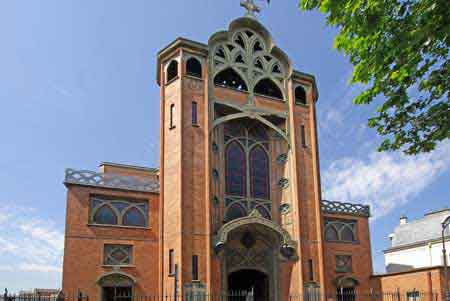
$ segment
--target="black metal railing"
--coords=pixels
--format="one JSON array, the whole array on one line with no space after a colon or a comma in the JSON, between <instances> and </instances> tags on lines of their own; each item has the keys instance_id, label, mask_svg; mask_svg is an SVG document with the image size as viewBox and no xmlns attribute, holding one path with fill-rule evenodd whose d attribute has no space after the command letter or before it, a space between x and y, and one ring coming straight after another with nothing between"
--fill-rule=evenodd
<instances>
[{"instance_id":1,"label":"black metal railing","mask_svg":"<svg viewBox=\"0 0 450 301\"><path fill-rule=\"evenodd\" d=\"M8 293L6 289L4 293L0 295L0 301L89 301L89 297L86 295L81 293L65 294L60 292L53 294L45 294L32 292L28 292L15 294Z\"/></svg>"},{"instance_id":2,"label":"black metal railing","mask_svg":"<svg viewBox=\"0 0 450 301\"><path fill-rule=\"evenodd\" d=\"M410 290L378 293L373 291L367 293L351 291L343 291L323 296L319 293L311 293L300 295L280 296L279 301L319 301L323 300L332 301L442 301L446 300L444 293L435 293L421 292L414 289ZM256 292L240 291L242 292L220 293L209 294L201 292L186 292L182 295L178 294L153 295L119 294L112 296L105 296L94 298L91 300L102 301L272 301L268 295L262 295ZM80 293L69 294L59 293L55 295L29 294L5 294L0 295L0 301L90 301L87 295Z\"/></svg>"},{"instance_id":3,"label":"black metal railing","mask_svg":"<svg viewBox=\"0 0 450 301\"><path fill-rule=\"evenodd\" d=\"M324 299L326 300L341 301L442 301L442 295L434 292L430 293L424 292L420 292L414 289L409 290L392 292L367 292L347 291L343 291L331 294L327 294ZM318 293L312 293L314 294L302 295L293 295L289 297L289 301L317 301L322 300L322 295Z\"/></svg>"}]
</instances>

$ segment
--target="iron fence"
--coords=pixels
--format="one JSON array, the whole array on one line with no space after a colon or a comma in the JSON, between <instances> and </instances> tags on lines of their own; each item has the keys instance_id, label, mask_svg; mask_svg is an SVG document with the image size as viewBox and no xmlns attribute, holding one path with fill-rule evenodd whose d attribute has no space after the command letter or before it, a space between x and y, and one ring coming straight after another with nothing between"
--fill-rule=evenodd
<instances>
[{"instance_id":1,"label":"iron fence","mask_svg":"<svg viewBox=\"0 0 450 301\"><path fill-rule=\"evenodd\" d=\"M29 292L25 293L9 294L6 289L4 293L0 295L0 301L89 301L89 297L86 295L81 293L65 294L61 292L54 294L45 294Z\"/></svg>"},{"instance_id":2,"label":"iron fence","mask_svg":"<svg viewBox=\"0 0 450 301\"><path fill-rule=\"evenodd\" d=\"M330 301L443 301L442 295L438 293L432 293L420 292L416 290L410 290L410 291L389 293L385 292L381 293L371 292L366 293L350 291L343 291L332 294L327 294L324 299L320 293L311 293L303 295L292 295L279 298L280 301L319 301L323 300ZM272 301L269 296L259 295L258 292L245 292L222 293L216 294L194 293L186 293L182 296L178 295L170 294L162 296L155 295L145 296L121 294L116 296L110 300L102 300L105 301Z\"/></svg>"},{"instance_id":3,"label":"iron fence","mask_svg":"<svg viewBox=\"0 0 450 301\"><path fill-rule=\"evenodd\" d=\"M380 293L375 291L367 292L350 291L346 290L339 291L333 294L327 294L323 299L321 294L317 293L313 293L305 295L293 295L289 297L289 301L319 301L324 299L327 301L442 301L442 296L438 293L434 293L422 292L412 289L411 290L391 292L384 292Z\"/></svg>"},{"instance_id":4,"label":"iron fence","mask_svg":"<svg viewBox=\"0 0 450 301\"><path fill-rule=\"evenodd\" d=\"M324 296L318 293L310 293L303 295L294 295L281 297L280 301L320 301L324 300L329 301L441 301L446 300L446 294L421 292L413 289L409 291L385 292L382 293L372 292L365 293L352 291L343 291L332 294L328 294ZM92 298L92 301L189 301L272 301L270 297L251 292L244 291L240 292L210 294L200 293L197 292L193 293L188 292L181 295L170 294L164 295L156 295L119 294L112 296L103 296L100 298ZM25 294L6 294L0 295L0 301L89 301L89 296L81 293L69 294L60 293L57 295Z\"/></svg>"}]
</instances>

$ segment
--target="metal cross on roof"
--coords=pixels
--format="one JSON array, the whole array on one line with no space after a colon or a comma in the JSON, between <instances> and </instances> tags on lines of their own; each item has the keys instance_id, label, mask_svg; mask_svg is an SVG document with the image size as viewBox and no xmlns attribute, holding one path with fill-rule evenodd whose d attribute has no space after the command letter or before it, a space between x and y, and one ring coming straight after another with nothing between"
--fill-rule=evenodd
<instances>
[{"instance_id":1,"label":"metal cross on roof","mask_svg":"<svg viewBox=\"0 0 450 301\"><path fill-rule=\"evenodd\" d=\"M254 0L242 0L240 5L246 9L247 11L247 15L250 16L255 16L255 14L260 12L260 7L257 6L254 2Z\"/></svg>"}]
</instances>

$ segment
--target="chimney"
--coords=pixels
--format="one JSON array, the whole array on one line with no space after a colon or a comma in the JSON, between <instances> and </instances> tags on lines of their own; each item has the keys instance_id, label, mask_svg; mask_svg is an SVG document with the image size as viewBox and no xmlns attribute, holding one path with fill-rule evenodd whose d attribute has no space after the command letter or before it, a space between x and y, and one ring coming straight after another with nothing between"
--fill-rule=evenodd
<instances>
[{"instance_id":1,"label":"chimney","mask_svg":"<svg viewBox=\"0 0 450 301\"><path fill-rule=\"evenodd\" d=\"M391 244L391 248L393 245L395 236L393 233L389 235L389 239Z\"/></svg>"},{"instance_id":2,"label":"chimney","mask_svg":"<svg viewBox=\"0 0 450 301\"><path fill-rule=\"evenodd\" d=\"M406 215L402 215L400 218L400 225L403 225L407 224L408 220L407 216Z\"/></svg>"}]
</instances>

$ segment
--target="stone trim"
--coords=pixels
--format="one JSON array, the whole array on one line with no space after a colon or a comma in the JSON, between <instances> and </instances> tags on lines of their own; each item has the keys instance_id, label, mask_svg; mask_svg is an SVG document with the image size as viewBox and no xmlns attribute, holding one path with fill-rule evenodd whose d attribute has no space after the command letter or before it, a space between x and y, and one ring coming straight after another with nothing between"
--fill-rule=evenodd
<instances>
[{"instance_id":1,"label":"stone trim","mask_svg":"<svg viewBox=\"0 0 450 301\"><path fill-rule=\"evenodd\" d=\"M365 217L370 217L370 207L365 205L340 202L334 201L322 200L321 205L321 209L323 213L332 214L336 214L349 215Z\"/></svg>"},{"instance_id":2,"label":"stone trim","mask_svg":"<svg viewBox=\"0 0 450 301\"><path fill-rule=\"evenodd\" d=\"M226 244L228 240L228 235L234 230L242 226L254 224L255 225L261 225L277 233L280 237L281 253L286 254L283 250L292 252L291 258L295 258L296 252L295 242L292 239L288 231L287 231L275 222L266 219L260 216L257 211L253 211L253 213L246 217L236 219L222 226L217 235L215 241L214 248L216 253L220 253Z\"/></svg>"},{"instance_id":3,"label":"stone trim","mask_svg":"<svg viewBox=\"0 0 450 301\"><path fill-rule=\"evenodd\" d=\"M159 193L160 185L158 181L147 180L131 176L125 176L114 174L107 174L84 170L77 170L68 168L65 172L65 184L73 184L85 186L120 189L134 191Z\"/></svg>"}]
</instances>

